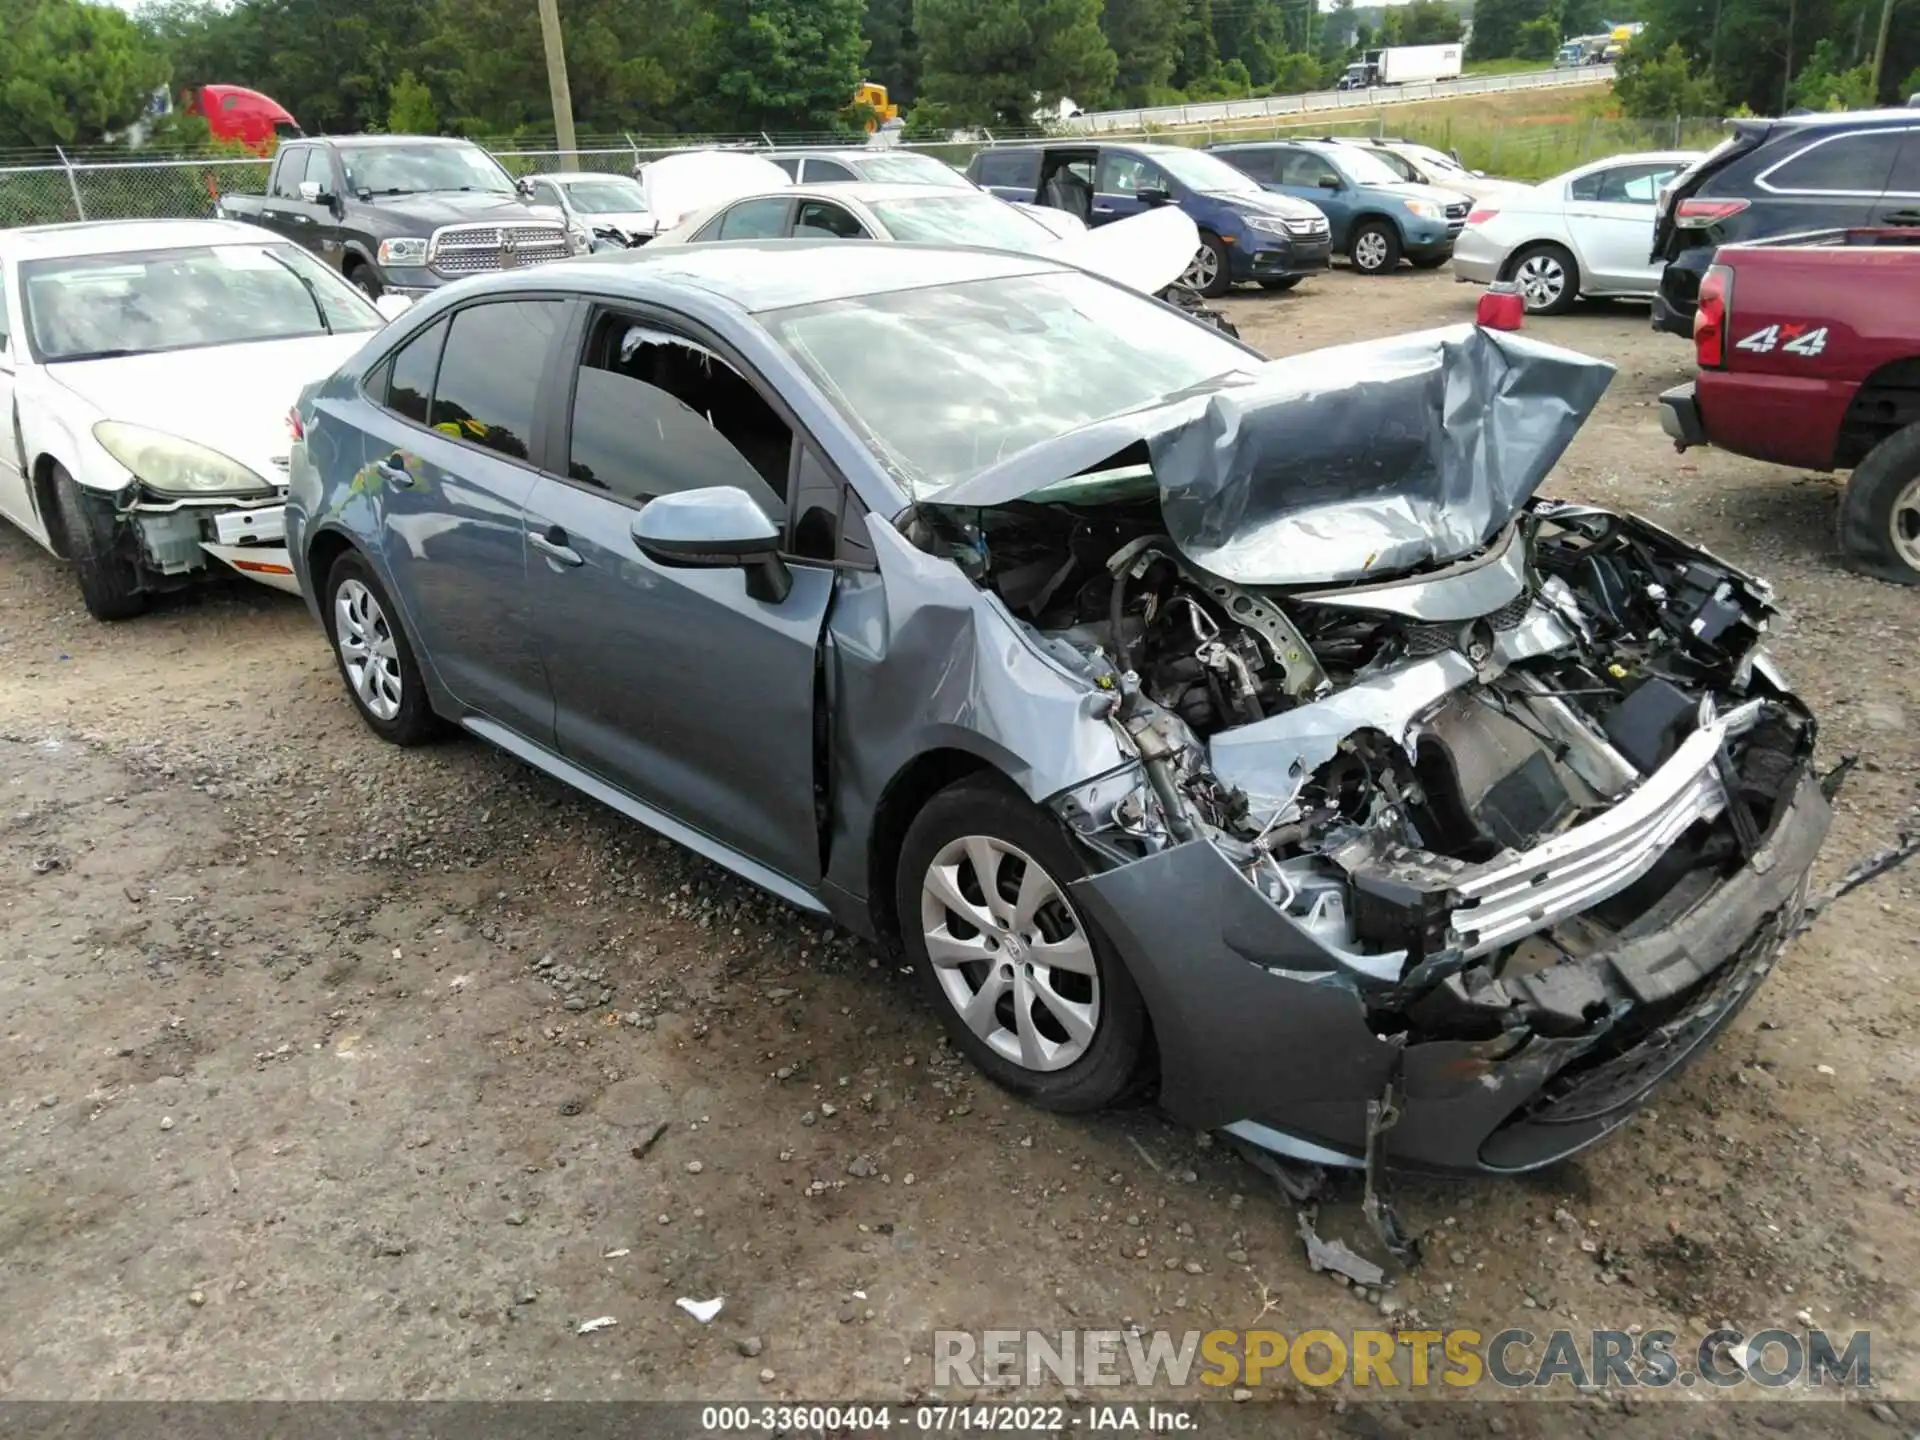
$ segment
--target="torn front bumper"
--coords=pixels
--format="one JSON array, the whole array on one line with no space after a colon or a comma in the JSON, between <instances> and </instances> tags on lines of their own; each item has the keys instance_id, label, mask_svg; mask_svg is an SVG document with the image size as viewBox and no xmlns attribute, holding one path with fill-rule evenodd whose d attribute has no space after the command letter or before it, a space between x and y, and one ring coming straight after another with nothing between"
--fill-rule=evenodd
<instances>
[{"instance_id":1,"label":"torn front bumper","mask_svg":"<svg viewBox=\"0 0 1920 1440\"><path fill-rule=\"evenodd\" d=\"M167 580L183 580L204 569L209 556L247 578L291 594L300 593L285 543L284 503L244 504L142 500L124 513L137 541L142 567L149 573Z\"/></svg>"},{"instance_id":2,"label":"torn front bumper","mask_svg":"<svg viewBox=\"0 0 1920 1440\"><path fill-rule=\"evenodd\" d=\"M1205 1129L1224 1129L1284 1154L1318 1163L1360 1165L1365 1157L1368 1103L1394 1091L1403 1113L1380 1140L1384 1163L1406 1169L1446 1173L1510 1173L1535 1169L1582 1150L1621 1124L1740 1009L1773 965L1804 909L1808 875L1832 817L1815 781L1803 776L1751 859L1666 925L1545 971L1552 983L1587 987L1610 1002L1583 1033L1552 1036L1511 1030L1493 1040L1414 1039L1374 1028L1369 990L1304 928L1267 901L1211 842L1191 841L1075 883L1075 896L1114 942L1148 1004L1159 1054L1162 1105L1180 1121Z\"/></svg>"}]
</instances>

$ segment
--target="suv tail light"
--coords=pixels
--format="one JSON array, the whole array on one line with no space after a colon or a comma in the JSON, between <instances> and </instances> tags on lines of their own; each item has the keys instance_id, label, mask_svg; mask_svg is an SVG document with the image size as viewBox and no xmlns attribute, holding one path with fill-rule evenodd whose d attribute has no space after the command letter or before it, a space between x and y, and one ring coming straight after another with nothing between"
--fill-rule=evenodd
<instances>
[{"instance_id":1,"label":"suv tail light","mask_svg":"<svg viewBox=\"0 0 1920 1440\"><path fill-rule=\"evenodd\" d=\"M1476 208L1471 211L1466 221L1466 225L1470 227L1487 224L1497 217L1499 210L1491 208Z\"/></svg>"},{"instance_id":2,"label":"suv tail light","mask_svg":"<svg viewBox=\"0 0 1920 1440\"><path fill-rule=\"evenodd\" d=\"M292 441L304 441L304 426L297 406L289 410L286 419Z\"/></svg>"},{"instance_id":3,"label":"suv tail light","mask_svg":"<svg viewBox=\"0 0 1920 1440\"><path fill-rule=\"evenodd\" d=\"M1479 299L1476 309L1476 324L1484 328L1510 331L1521 330L1525 311L1525 302L1516 281L1494 281Z\"/></svg>"},{"instance_id":4,"label":"suv tail light","mask_svg":"<svg viewBox=\"0 0 1920 1440\"><path fill-rule=\"evenodd\" d=\"M1748 208L1751 202L1745 199L1707 200L1688 198L1680 201L1674 213L1674 223L1680 229L1706 229Z\"/></svg>"},{"instance_id":5,"label":"suv tail light","mask_svg":"<svg viewBox=\"0 0 1920 1440\"><path fill-rule=\"evenodd\" d=\"M1726 333L1729 326L1734 273L1728 266L1714 265L1709 267L1701 282L1693 328L1697 365L1702 368L1720 368L1724 365Z\"/></svg>"}]
</instances>

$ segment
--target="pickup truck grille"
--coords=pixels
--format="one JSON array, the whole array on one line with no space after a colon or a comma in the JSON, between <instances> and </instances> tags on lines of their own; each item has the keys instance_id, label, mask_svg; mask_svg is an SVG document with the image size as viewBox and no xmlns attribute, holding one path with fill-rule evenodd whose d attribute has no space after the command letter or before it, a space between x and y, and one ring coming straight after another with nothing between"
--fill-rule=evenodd
<instances>
[{"instance_id":1,"label":"pickup truck grille","mask_svg":"<svg viewBox=\"0 0 1920 1440\"><path fill-rule=\"evenodd\" d=\"M564 228L558 225L534 222L503 225L454 225L436 231L429 250L430 267L444 276L454 277L491 272L567 258L570 252Z\"/></svg>"}]
</instances>

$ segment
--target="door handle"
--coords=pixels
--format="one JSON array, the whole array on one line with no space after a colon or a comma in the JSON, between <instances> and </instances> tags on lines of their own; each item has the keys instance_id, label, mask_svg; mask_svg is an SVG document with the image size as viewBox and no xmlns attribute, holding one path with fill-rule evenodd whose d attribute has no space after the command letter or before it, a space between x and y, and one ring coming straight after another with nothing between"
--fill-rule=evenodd
<instances>
[{"instance_id":1,"label":"door handle","mask_svg":"<svg viewBox=\"0 0 1920 1440\"><path fill-rule=\"evenodd\" d=\"M1904 209L1888 213L1884 218L1884 223L1893 226L1920 226L1920 210Z\"/></svg>"},{"instance_id":2,"label":"door handle","mask_svg":"<svg viewBox=\"0 0 1920 1440\"><path fill-rule=\"evenodd\" d=\"M569 545L567 533L557 525L549 525L545 531L536 531L529 534L529 543L552 563L568 567L581 567L584 563L584 557Z\"/></svg>"},{"instance_id":3,"label":"door handle","mask_svg":"<svg viewBox=\"0 0 1920 1440\"><path fill-rule=\"evenodd\" d=\"M404 458L398 451L383 460L375 463L374 469L385 482L400 488L411 488L415 482L415 476L406 469Z\"/></svg>"}]
</instances>

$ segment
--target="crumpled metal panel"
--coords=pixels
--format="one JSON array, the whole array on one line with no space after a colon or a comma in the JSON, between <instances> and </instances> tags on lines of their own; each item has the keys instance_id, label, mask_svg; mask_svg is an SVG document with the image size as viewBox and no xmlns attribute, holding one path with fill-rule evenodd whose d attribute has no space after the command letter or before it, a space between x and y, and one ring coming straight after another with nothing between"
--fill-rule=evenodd
<instances>
[{"instance_id":1,"label":"crumpled metal panel","mask_svg":"<svg viewBox=\"0 0 1920 1440\"><path fill-rule=\"evenodd\" d=\"M1460 558L1490 541L1541 484L1611 381L1613 365L1507 333L1460 326L1316 351L1268 364L1250 384L1217 390L1198 419L1149 440L1169 535L1193 561L1228 579L1247 584L1291 585L1351 581Z\"/></svg>"},{"instance_id":2,"label":"crumpled metal panel","mask_svg":"<svg viewBox=\"0 0 1920 1440\"><path fill-rule=\"evenodd\" d=\"M1385 576L1464 557L1492 540L1538 488L1601 396L1615 371L1609 363L1516 335L1464 325L1308 352L1223 378L1216 388L1094 424L1029 448L937 495L935 503L958 506L995 505L1018 499L1105 462L1132 443L1147 443L1169 535L1191 560L1221 577L1251 586L1334 584Z\"/></svg>"}]
</instances>

